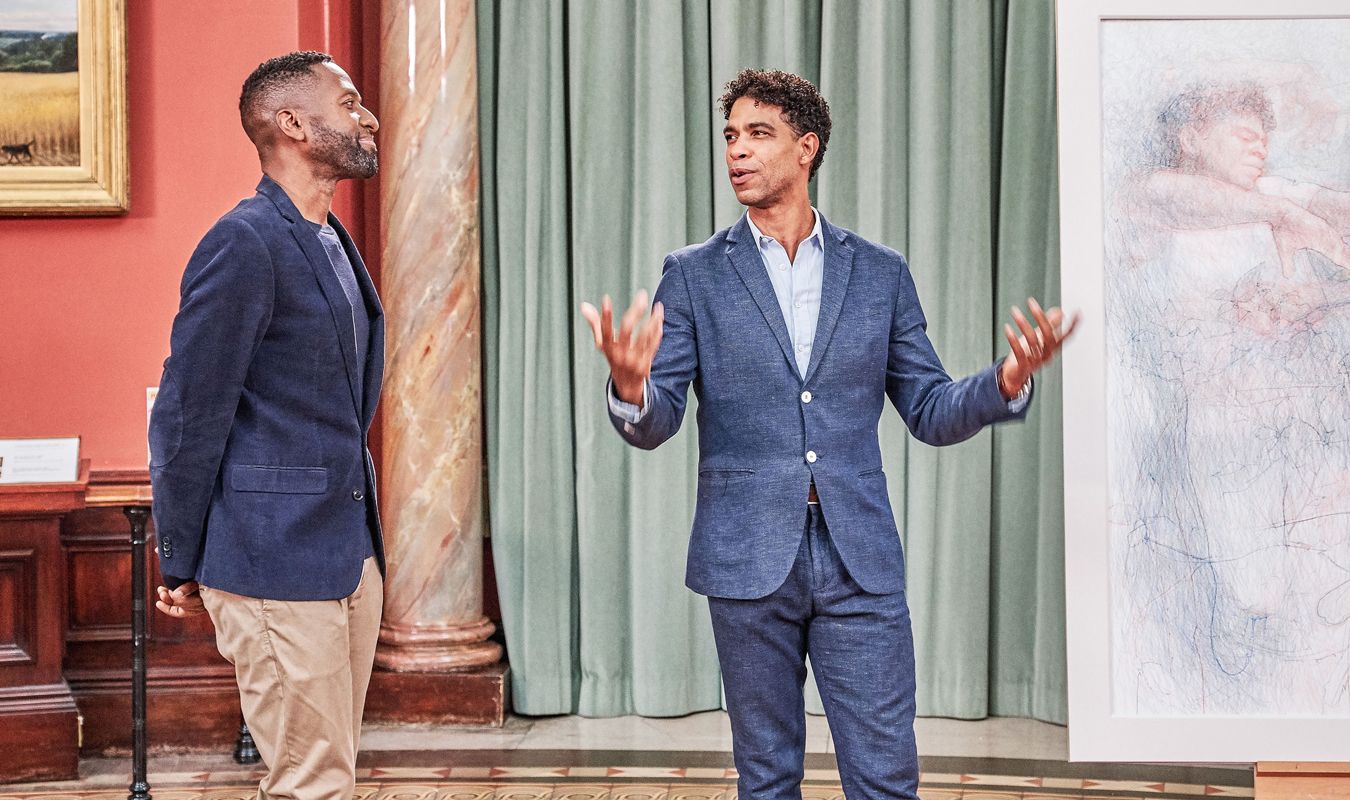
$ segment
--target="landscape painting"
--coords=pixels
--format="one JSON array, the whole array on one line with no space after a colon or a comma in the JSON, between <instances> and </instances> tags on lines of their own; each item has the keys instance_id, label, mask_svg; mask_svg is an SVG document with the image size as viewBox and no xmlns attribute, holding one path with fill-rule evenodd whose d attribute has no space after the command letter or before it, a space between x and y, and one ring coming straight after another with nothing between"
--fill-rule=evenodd
<instances>
[{"instance_id":1,"label":"landscape painting","mask_svg":"<svg viewBox=\"0 0 1350 800\"><path fill-rule=\"evenodd\" d=\"M80 94L77 13L77 0L0 0L0 168L48 166L78 166L80 162Z\"/></svg>"},{"instance_id":2,"label":"landscape painting","mask_svg":"<svg viewBox=\"0 0 1350 800\"><path fill-rule=\"evenodd\" d=\"M127 134L127 53L126 0L0 0L0 215L101 215L126 213L130 202L130 170Z\"/></svg>"}]
</instances>

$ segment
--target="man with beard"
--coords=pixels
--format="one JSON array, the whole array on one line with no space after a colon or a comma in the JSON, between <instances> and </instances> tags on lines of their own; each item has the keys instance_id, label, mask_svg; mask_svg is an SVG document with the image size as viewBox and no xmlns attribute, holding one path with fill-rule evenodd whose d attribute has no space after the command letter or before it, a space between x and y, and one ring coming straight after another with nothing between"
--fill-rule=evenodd
<instances>
[{"instance_id":1,"label":"man with beard","mask_svg":"<svg viewBox=\"0 0 1350 800\"><path fill-rule=\"evenodd\" d=\"M377 638L383 593L383 552L367 436L382 381L384 314L360 255L330 208L339 180L374 177L378 167L374 135L379 126L347 74L322 52L295 52L263 62L244 82L240 102L242 126L257 149L264 175L254 196L244 200L212 226L189 261L149 431L158 552L165 585L158 587L158 610L177 619L209 611L220 651L236 668L243 713L269 771L260 784L259 797L336 798L352 796L361 718Z\"/></svg>"}]
</instances>

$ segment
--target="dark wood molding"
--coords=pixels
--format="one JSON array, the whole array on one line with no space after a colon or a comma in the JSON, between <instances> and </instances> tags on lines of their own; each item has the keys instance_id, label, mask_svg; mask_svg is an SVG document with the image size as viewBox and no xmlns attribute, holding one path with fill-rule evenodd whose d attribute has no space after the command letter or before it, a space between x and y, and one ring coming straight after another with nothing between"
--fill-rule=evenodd
<instances>
[{"instance_id":1,"label":"dark wood molding","mask_svg":"<svg viewBox=\"0 0 1350 800\"><path fill-rule=\"evenodd\" d=\"M455 672L434 673L374 671L367 696L364 719L369 722L386 722L497 726L503 725L509 706L509 666L503 662L491 665Z\"/></svg>"},{"instance_id":2,"label":"dark wood molding","mask_svg":"<svg viewBox=\"0 0 1350 800\"><path fill-rule=\"evenodd\" d=\"M149 469L91 470L86 501L88 506L103 507L134 505L150 505L152 498L151 494Z\"/></svg>"},{"instance_id":3,"label":"dark wood molding","mask_svg":"<svg viewBox=\"0 0 1350 800\"><path fill-rule=\"evenodd\" d=\"M90 472L88 459L82 459L79 468L79 476L75 482L30 484L14 484L0 485L0 513L9 518L35 518L56 515L84 507Z\"/></svg>"}]
</instances>

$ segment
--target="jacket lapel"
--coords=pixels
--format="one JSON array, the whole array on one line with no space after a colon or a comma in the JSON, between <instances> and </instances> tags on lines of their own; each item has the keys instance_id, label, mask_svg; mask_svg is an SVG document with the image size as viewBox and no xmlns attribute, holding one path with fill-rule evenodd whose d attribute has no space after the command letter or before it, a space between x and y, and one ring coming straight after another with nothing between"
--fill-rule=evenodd
<instances>
[{"instance_id":1,"label":"jacket lapel","mask_svg":"<svg viewBox=\"0 0 1350 800\"><path fill-rule=\"evenodd\" d=\"M289 222L292 234L311 267L331 312L348 377L350 395L359 417L362 411L362 404L357 392L355 345L350 317L351 307L328 258L314 232L309 229L303 217L283 189L268 177L264 176L257 190L271 199L283 217ZM359 272L364 275L363 267Z\"/></svg>"},{"instance_id":2,"label":"jacket lapel","mask_svg":"<svg viewBox=\"0 0 1350 800\"><path fill-rule=\"evenodd\" d=\"M743 214L740 221L729 230L727 253L728 257L756 303L779 344L784 356L794 372L799 378L790 337L777 298L745 216Z\"/></svg>"},{"instance_id":3,"label":"jacket lapel","mask_svg":"<svg viewBox=\"0 0 1350 800\"><path fill-rule=\"evenodd\" d=\"M847 240L847 234L829 223L822 215L821 220L823 244L825 249L821 301L811 356L804 382L809 382L817 369L835 330L842 308L853 266L854 250Z\"/></svg>"}]
</instances>

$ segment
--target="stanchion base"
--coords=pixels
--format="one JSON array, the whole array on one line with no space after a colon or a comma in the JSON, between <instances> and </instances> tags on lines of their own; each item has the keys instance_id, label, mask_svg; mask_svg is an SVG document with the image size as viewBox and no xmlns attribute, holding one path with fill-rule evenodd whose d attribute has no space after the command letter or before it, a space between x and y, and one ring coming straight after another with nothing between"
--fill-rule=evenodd
<instances>
[{"instance_id":1,"label":"stanchion base","mask_svg":"<svg viewBox=\"0 0 1350 800\"><path fill-rule=\"evenodd\" d=\"M260 754L253 739L246 723L241 723L233 755L234 762L241 764L255 764L261 761Z\"/></svg>"}]
</instances>

